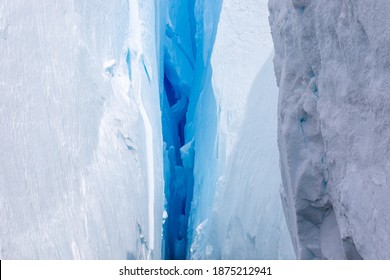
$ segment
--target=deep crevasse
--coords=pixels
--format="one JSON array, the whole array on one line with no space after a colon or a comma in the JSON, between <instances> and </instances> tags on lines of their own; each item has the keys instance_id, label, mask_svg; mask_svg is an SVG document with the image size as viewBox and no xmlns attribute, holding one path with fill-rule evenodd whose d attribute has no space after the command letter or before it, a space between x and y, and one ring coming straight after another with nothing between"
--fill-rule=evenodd
<instances>
[{"instance_id":1,"label":"deep crevasse","mask_svg":"<svg viewBox=\"0 0 390 280\"><path fill-rule=\"evenodd\" d=\"M276 95L269 56L271 47L266 20L266 1L151 1L94 1L53 3L34 1L3 1L0 12L0 48L2 57L0 89L5 93L1 107L0 129L7 132L0 147L1 157L10 160L2 163L0 175L1 207L0 258L92 259L153 258L289 258L293 256L279 201L278 187L280 183L275 142L275 122ZM260 14L264 21L257 21Z\"/></svg>"},{"instance_id":2,"label":"deep crevasse","mask_svg":"<svg viewBox=\"0 0 390 280\"><path fill-rule=\"evenodd\" d=\"M164 229L167 246L164 248L167 258L185 258L190 256L188 250L193 234L193 222L189 220L197 208L192 203L204 198L193 198L194 185L199 185L199 180L208 187L208 192L212 194L215 181L215 140L217 128L217 109L214 95L211 86L211 68L210 61L220 12L221 2L214 2L209 6L206 1L184 1L180 3L169 2L166 35L166 44L164 60L164 93L162 104L164 140L166 138L165 156L166 162L170 167L166 175L166 192L168 216ZM209 213L206 205L202 211ZM199 163L202 163L199 172Z\"/></svg>"},{"instance_id":3,"label":"deep crevasse","mask_svg":"<svg viewBox=\"0 0 390 280\"><path fill-rule=\"evenodd\" d=\"M280 202L278 190L280 183L276 142L276 110L277 88L273 77L272 62L270 58L272 46L267 20L267 12L266 1L224 1L211 3L206 1L189 1L191 9L185 9L172 3L169 12L174 21L168 24L167 36L169 44L177 42L187 46L188 53L183 52L183 48L169 48L168 58L177 58L174 64L175 71L174 82L181 85L175 92L184 88L189 102L185 130L185 145L180 155L188 164L188 170L193 167L192 185L178 177L174 182L182 193L182 215L173 214L173 219L187 223L181 228L188 227L188 235L181 233L180 239L186 239L186 257L191 259L250 258L294 258ZM165 64L171 69L173 64L165 58ZM174 209L181 204L172 199ZM187 16L188 12L195 13L194 18ZM168 224L171 215L168 210ZM177 246L183 246L175 240ZM183 202L185 193L187 201ZM182 79L178 83L177 76ZM174 228L179 224L175 221ZM176 31L178 25L181 29Z\"/></svg>"},{"instance_id":4,"label":"deep crevasse","mask_svg":"<svg viewBox=\"0 0 390 280\"><path fill-rule=\"evenodd\" d=\"M196 21L194 11L195 1L184 1L179 3L169 2L167 6L167 20L165 28L163 63L163 94L161 98L162 123L164 143L165 179L165 189L167 218L164 224L163 251L165 259L185 259L186 255L188 224L188 220L192 198L193 182L193 169L194 151L193 142L186 137L185 128L192 121L187 116L189 103L195 98L192 89L194 77L197 48L197 43L195 39L196 29Z\"/></svg>"}]
</instances>

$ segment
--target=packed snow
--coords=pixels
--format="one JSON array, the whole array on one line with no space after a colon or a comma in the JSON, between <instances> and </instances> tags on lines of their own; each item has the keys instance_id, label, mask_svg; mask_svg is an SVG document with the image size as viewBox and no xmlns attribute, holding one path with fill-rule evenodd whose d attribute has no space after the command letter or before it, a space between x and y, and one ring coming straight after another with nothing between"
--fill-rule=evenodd
<instances>
[{"instance_id":1,"label":"packed snow","mask_svg":"<svg viewBox=\"0 0 390 280\"><path fill-rule=\"evenodd\" d=\"M390 2L385 0L373 1L340 1L336 0L318 1L269 0L270 21L275 50L275 71L279 88L278 138L283 185L283 204L297 257L305 259L390 259L390 206L388 199L390 192L388 185L390 166L388 160L390 135L389 118L390 58L389 42L390 38Z\"/></svg>"}]
</instances>

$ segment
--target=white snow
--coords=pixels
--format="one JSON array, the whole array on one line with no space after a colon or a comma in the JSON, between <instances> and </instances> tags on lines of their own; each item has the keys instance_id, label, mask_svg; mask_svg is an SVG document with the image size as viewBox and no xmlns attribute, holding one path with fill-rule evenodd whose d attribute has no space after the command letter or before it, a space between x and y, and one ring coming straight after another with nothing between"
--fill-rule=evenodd
<instances>
[{"instance_id":1,"label":"white snow","mask_svg":"<svg viewBox=\"0 0 390 280\"><path fill-rule=\"evenodd\" d=\"M390 86L389 72L390 66L390 29L390 2L385 0L375 1L336 1L303 1L269 0L270 22L275 48L275 70L280 90L278 125L278 137L284 192L284 206L295 249L299 258L319 258L340 259L345 258L390 259L390 206L388 199L390 192L388 187L390 129L388 125L390 99L388 93Z\"/></svg>"}]
</instances>

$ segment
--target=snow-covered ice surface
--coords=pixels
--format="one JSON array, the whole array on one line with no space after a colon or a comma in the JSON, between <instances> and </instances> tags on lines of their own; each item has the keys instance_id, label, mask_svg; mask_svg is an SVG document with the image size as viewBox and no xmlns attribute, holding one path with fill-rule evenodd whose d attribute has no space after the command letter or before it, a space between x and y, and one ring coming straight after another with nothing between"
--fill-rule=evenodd
<instances>
[{"instance_id":1,"label":"snow-covered ice surface","mask_svg":"<svg viewBox=\"0 0 390 280\"><path fill-rule=\"evenodd\" d=\"M160 258L162 216L163 212L162 145L159 105L159 79L157 75L156 36L154 36L155 18L154 1L41 1L5 0L0 3L0 90L2 97L0 108L0 195L0 259L79 259Z\"/></svg>"},{"instance_id":2,"label":"snow-covered ice surface","mask_svg":"<svg viewBox=\"0 0 390 280\"><path fill-rule=\"evenodd\" d=\"M224 0L221 7L210 64L212 73L211 84L203 89L203 94L215 96L215 106L201 106L195 119L201 126L212 122L215 127L207 126L215 134L215 138L204 136L204 130L195 130L195 149L194 194L190 228L195 231L190 238L189 257L195 259L264 259L295 258L282 209L279 190L281 184L276 137L277 116L276 112L278 92L271 59L272 41L268 24L267 1L249 0L251 1ZM213 162L214 169L210 170L208 159ZM218 17L204 18L211 21ZM205 1L205 5L213 5ZM211 121L213 114L216 119Z\"/></svg>"},{"instance_id":3,"label":"snow-covered ice surface","mask_svg":"<svg viewBox=\"0 0 390 280\"><path fill-rule=\"evenodd\" d=\"M388 160L390 152L389 104L390 72L390 2L385 0L373 1L358 0L351 1L269 0L270 22L275 48L275 70L280 90L278 126L278 136L284 192L284 206L295 249L299 258L356 259L390 259L390 204L388 199L390 195L389 183L390 165Z\"/></svg>"}]
</instances>

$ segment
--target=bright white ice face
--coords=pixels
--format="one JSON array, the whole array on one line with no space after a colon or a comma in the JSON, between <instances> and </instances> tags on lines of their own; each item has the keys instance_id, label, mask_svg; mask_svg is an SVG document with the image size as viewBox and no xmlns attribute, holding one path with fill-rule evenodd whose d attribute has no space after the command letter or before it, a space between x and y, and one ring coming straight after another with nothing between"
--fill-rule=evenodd
<instances>
[{"instance_id":1,"label":"bright white ice face","mask_svg":"<svg viewBox=\"0 0 390 280\"><path fill-rule=\"evenodd\" d=\"M158 90L158 78L145 86L146 77L136 77L130 81L126 65L126 53L135 37L129 38L129 31L136 30L145 34L141 28L154 29L154 5L147 9L141 9L136 1L131 1L133 6L129 7L127 1L84 1L53 3L49 1L19 1L3 1L0 5L0 90L3 96L0 106L0 128L2 140L0 147L0 209L0 236L1 258L48 259L70 259L74 258L103 259L147 258L151 249L160 247L163 194L160 120ZM143 56L149 67L156 68L155 43L154 38L142 38L142 50L137 46L131 45L131 51ZM151 93L143 98L150 126L154 126L153 147L144 140L149 137L137 98L142 91ZM139 21L130 26L129 17L139 8ZM134 62L133 71L144 73L143 66ZM154 258L160 258L160 249L154 251ZM154 192L150 181L149 176L153 177ZM144 156L154 154L153 160ZM158 70L148 70L154 74Z\"/></svg>"}]
</instances>

